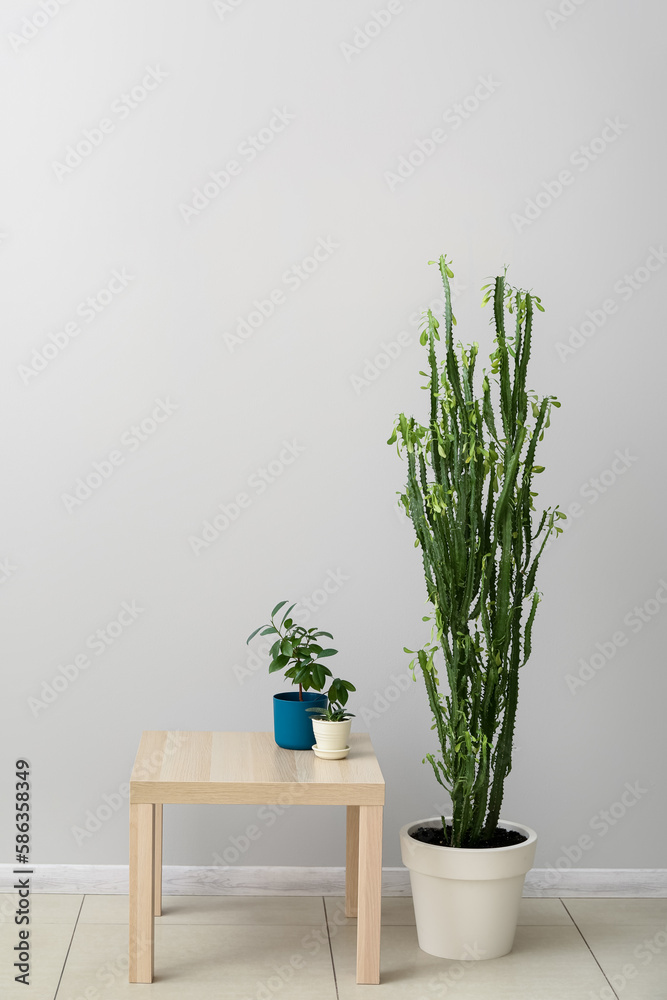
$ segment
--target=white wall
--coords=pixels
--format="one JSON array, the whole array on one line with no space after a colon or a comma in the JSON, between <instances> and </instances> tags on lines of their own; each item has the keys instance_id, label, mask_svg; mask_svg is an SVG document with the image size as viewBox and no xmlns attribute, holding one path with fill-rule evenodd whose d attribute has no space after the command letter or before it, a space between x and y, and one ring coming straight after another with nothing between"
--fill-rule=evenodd
<instances>
[{"instance_id":1,"label":"white wall","mask_svg":"<svg viewBox=\"0 0 667 1000\"><path fill-rule=\"evenodd\" d=\"M245 638L280 598L307 599L337 573L340 586L309 620L335 633L339 671L358 685L356 726L370 729L387 781L385 864L399 864L398 826L440 808L441 795L422 756L434 746L424 691L416 684L369 720L408 663L401 647L421 641L424 586L410 527L393 510L405 469L385 441L399 409L424 411L423 358L410 317L441 291L429 259L445 251L454 258L460 336L490 348L489 314L479 312L479 285L508 262L511 279L543 296L531 383L563 400L543 448L543 500L581 506L544 562L535 654L523 677L515 763L503 813L540 831L539 866L552 864L585 834L584 867L664 866L664 656L667 610L654 597L667 573L664 527L664 423L665 145L662 117L665 15L657 3L585 2L550 2L475 3L405 0L362 50L358 32L387 2L149 1L6 3L0 12L5 91L1 265L3 269L3 635L2 801L11 807L11 761L26 755L34 769L35 861L45 863L125 863L127 802L85 839L72 833L126 782L142 729L269 729L276 679L257 669L244 678ZM342 864L343 813L292 808L237 859L242 864ZM166 863L212 864L257 817L256 807L173 809L167 811ZM252 501L216 540L196 555L188 539L242 491ZM143 609L101 656L86 644L89 636L117 616L124 601ZM251 336L235 345L227 336L276 288L285 298ZM34 706L64 665L86 652L91 663L47 707ZM86 501L68 505L63 498L113 452L118 465ZM197 214L181 209L231 159L240 169ZM354 379L403 330L411 343L366 385ZM441 142L405 180L387 176L436 129ZM299 454L262 493L253 476L280 456L287 441ZM599 645L613 653L585 684L567 687ZM561 345L609 300L614 311L565 353ZM283 130L250 162L242 142L271 124ZM154 434L139 442L131 428L149 418L159 399L168 405ZM300 283L285 274L325 243L317 270ZM107 120L80 164L66 153ZM0 842L9 850L11 809L1 807ZM143 101L122 102L152 69ZM526 202L542 192L542 207L525 220ZM98 296L99 314L88 313L85 299ZM621 630L623 647L604 646Z\"/></svg>"}]
</instances>

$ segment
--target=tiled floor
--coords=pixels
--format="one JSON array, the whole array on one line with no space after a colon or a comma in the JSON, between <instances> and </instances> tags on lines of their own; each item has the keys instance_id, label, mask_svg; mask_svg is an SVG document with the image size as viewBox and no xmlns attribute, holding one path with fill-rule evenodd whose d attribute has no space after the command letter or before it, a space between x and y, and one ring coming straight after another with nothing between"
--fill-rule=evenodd
<instances>
[{"instance_id":1,"label":"tiled floor","mask_svg":"<svg viewBox=\"0 0 667 1000\"><path fill-rule=\"evenodd\" d=\"M12 918L16 897L0 894L0 997L9 1000L123 1000L275 1000L351 1000L358 997L380 997L392 1000L609 1000L667 1000L667 899L524 899L513 953L501 959L483 962L454 962L431 957L418 949L411 898L383 899L382 986L355 985L356 921L345 919L341 897L166 896L163 916L156 921L156 977L153 985L130 985L127 981L127 897L111 895L76 896L51 894L33 897L31 937L33 956L31 989L14 982L13 950L18 938Z\"/></svg>"}]
</instances>

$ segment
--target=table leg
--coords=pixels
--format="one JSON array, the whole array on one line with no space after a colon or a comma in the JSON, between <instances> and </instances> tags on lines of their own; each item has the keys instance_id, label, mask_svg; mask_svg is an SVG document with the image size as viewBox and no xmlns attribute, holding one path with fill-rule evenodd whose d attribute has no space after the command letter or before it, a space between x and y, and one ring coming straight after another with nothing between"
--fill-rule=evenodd
<instances>
[{"instance_id":1,"label":"table leg","mask_svg":"<svg viewBox=\"0 0 667 1000\"><path fill-rule=\"evenodd\" d=\"M163 830L163 804L155 804L154 854L154 916L162 916L162 852Z\"/></svg>"},{"instance_id":2,"label":"table leg","mask_svg":"<svg viewBox=\"0 0 667 1000\"><path fill-rule=\"evenodd\" d=\"M155 808L154 804L130 803L130 875L129 882L130 898L129 982L134 983L151 983L153 979L154 965L154 888Z\"/></svg>"},{"instance_id":3,"label":"table leg","mask_svg":"<svg viewBox=\"0 0 667 1000\"><path fill-rule=\"evenodd\" d=\"M383 806L361 806L359 813L359 887L357 941L357 984L380 984L381 887L382 869L382 830Z\"/></svg>"},{"instance_id":4,"label":"table leg","mask_svg":"<svg viewBox=\"0 0 667 1000\"><path fill-rule=\"evenodd\" d=\"M358 908L359 847L359 806L347 806L346 829L346 864L345 887L345 917L357 917Z\"/></svg>"}]
</instances>

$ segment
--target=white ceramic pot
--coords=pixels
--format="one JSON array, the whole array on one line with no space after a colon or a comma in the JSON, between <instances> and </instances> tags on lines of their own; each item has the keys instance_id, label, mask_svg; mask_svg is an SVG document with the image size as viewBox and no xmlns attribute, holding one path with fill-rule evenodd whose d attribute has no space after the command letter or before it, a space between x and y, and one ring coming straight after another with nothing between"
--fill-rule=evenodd
<instances>
[{"instance_id":1,"label":"white ceramic pot","mask_svg":"<svg viewBox=\"0 0 667 1000\"><path fill-rule=\"evenodd\" d=\"M409 833L421 826L441 827L440 816L405 825L400 832L402 859L410 873L419 945L425 952L439 957L457 960L493 959L507 954L512 948L525 875L532 868L538 836L531 828L501 819L499 826L523 833L529 839L517 845L499 848L477 849L452 848L426 844L412 838Z\"/></svg>"},{"instance_id":2,"label":"white ceramic pot","mask_svg":"<svg viewBox=\"0 0 667 1000\"><path fill-rule=\"evenodd\" d=\"M313 719L313 728L316 744L319 749L330 751L344 750L348 745L352 719L336 722L324 720Z\"/></svg>"}]
</instances>

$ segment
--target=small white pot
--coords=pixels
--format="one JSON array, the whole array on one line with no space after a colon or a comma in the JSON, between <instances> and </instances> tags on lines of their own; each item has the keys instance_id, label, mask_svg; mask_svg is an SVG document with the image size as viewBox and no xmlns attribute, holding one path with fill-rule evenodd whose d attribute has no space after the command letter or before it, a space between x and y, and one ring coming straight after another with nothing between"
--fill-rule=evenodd
<instances>
[{"instance_id":1,"label":"small white pot","mask_svg":"<svg viewBox=\"0 0 667 1000\"><path fill-rule=\"evenodd\" d=\"M420 826L441 827L441 818L437 817L407 824L400 830L402 861L410 871L419 947L429 954L453 960L493 959L509 953L513 944L525 875L533 865L537 836L533 829L501 819L499 826L525 834L528 839L517 845L499 848L473 849L443 847L419 842L408 834Z\"/></svg>"},{"instance_id":2,"label":"small white pot","mask_svg":"<svg viewBox=\"0 0 667 1000\"><path fill-rule=\"evenodd\" d=\"M313 728L316 744L319 749L330 751L342 750L347 748L348 744L351 726L351 719L339 722L335 722L324 720L313 719Z\"/></svg>"}]
</instances>

